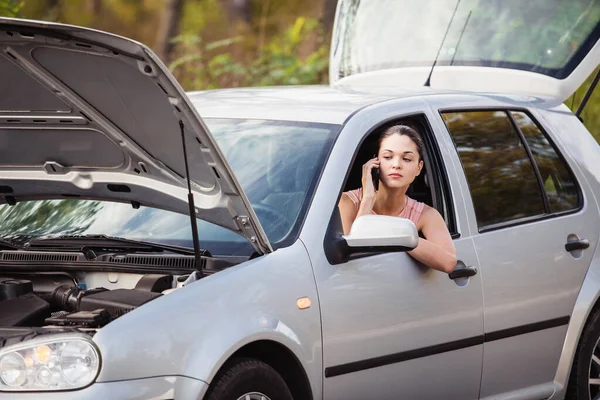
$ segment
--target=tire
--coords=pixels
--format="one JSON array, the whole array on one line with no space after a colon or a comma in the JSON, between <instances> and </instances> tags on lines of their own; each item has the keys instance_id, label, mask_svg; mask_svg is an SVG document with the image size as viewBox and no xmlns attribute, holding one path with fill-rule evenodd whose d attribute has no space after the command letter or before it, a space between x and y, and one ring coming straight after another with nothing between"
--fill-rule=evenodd
<instances>
[{"instance_id":1,"label":"tire","mask_svg":"<svg viewBox=\"0 0 600 400\"><path fill-rule=\"evenodd\" d=\"M254 394L251 399L260 399L260 394L271 400L293 400L293 397L283 378L271 367L267 364L257 360L251 359L236 359L229 363L216 377L207 394L206 400L237 400L244 395Z\"/></svg>"},{"instance_id":2,"label":"tire","mask_svg":"<svg viewBox=\"0 0 600 400\"><path fill-rule=\"evenodd\" d=\"M600 385L590 385L589 381L590 377L596 378L600 380L600 365L592 361L592 355L600 356L599 339L600 341L600 310L596 310L589 319L585 327L576 351L569 380L567 392L565 400L588 400L600 397Z\"/></svg>"}]
</instances>

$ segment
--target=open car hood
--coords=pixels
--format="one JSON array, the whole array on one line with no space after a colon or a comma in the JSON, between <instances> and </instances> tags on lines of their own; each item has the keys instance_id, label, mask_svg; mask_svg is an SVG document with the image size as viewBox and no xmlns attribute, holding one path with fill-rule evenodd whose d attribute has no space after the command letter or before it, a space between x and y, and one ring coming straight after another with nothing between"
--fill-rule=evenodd
<instances>
[{"instance_id":1,"label":"open car hood","mask_svg":"<svg viewBox=\"0 0 600 400\"><path fill-rule=\"evenodd\" d=\"M554 0L532 1L464 0L443 1L435 0L383 0L379 1L339 0L330 54L330 80L332 84L375 87L421 87L426 84L437 89L482 92L493 92L554 98L563 102L577 90L600 63L600 0Z\"/></svg>"},{"instance_id":2,"label":"open car hood","mask_svg":"<svg viewBox=\"0 0 600 400\"><path fill-rule=\"evenodd\" d=\"M14 19L0 18L0 151L0 202L11 203L29 199L78 198L131 202L134 207L145 206L189 214L186 176L180 122L183 126L197 217L237 232L246 237L260 254L273 250L245 194L209 131L182 88L157 56L146 46L129 39L94 30L60 24Z\"/></svg>"}]
</instances>

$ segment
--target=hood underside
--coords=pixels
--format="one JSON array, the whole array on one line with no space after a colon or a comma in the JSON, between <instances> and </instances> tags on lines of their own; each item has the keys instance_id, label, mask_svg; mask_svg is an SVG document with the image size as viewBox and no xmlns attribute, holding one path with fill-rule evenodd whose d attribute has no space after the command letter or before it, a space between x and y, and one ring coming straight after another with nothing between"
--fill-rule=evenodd
<instances>
[{"instance_id":1,"label":"hood underside","mask_svg":"<svg viewBox=\"0 0 600 400\"><path fill-rule=\"evenodd\" d=\"M158 57L146 46L128 39L84 28L42 22L0 18L0 104L0 201L10 203L31 199L78 198L131 202L135 206L147 206L188 214L186 173L183 148L185 139L192 191L194 195L197 217L235 231L246 237L260 254L271 251L271 246L248 200L209 131L183 90Z\"/></svg>"}]
</instances>

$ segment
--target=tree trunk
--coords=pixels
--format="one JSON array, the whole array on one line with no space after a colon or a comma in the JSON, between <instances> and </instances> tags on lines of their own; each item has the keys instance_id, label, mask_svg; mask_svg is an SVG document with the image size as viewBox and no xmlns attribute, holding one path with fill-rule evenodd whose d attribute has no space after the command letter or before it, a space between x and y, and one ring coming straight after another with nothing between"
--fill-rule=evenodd
<instances>
[{"instance_id":1,"label":"tree trunk","mask_svg":"<svg viewBox=\"0 0 600 400\"><path fill-rule=\"evenodd\" d=\"M250 0L222 0L224 9L230 22L235 22L233 21L239 20L243 21L249 24L252 22L252 4Z\"/></svg>"},{"instance_id":2,"label":"tree trunk","mask_svg":"<svg viewBox=\"0 0 600 400\"><path fill-rule=\"evenodd\" d=\"M170 56L174 46L170 41L174 37L179 33L179 27L183 5L183 0L166 0L164 12L162 14L158 32L156 50L157 54L162 60L166 62L170 61Z\"/></svg>"},{"instance_id":3,"label":"tree trunk","mask_svg":"<svg viewBox=\"0 0 600 400\"><path fill-rule=\"evenodd\" d=\"M338 0L323 0L322 17L322 25L326 36L330 35L333 27L336 9Z\"/></svg>"},{"instance_id":4,"label":"tree trunk","mask_svg":"<svg viewBox=\"0 0 600 400\"><path fill-rule=\"evenodd\" d=\"M60 20L60 11L61 7L60 0L47 0L46 3L46 9L45 16L44 18L51 21L56 21Z\"/></svg>"},{"instance_id":5,"label":"tree trunk","mask_svg":"<svg viewBox=\"0 0 600 400\"><path fill-rule=\"evenodd\" d=\"M101 12L102 8L102 0L87 0L86 5L85 3L86 9L86 11L90 14L94 15L98 15Z\"/></svg>"}]
</instances>

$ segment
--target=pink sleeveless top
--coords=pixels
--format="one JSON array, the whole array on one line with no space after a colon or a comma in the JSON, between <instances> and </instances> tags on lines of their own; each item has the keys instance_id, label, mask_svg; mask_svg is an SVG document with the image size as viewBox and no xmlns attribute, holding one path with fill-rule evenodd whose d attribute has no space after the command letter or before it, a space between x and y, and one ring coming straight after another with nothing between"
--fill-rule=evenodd
<instances>
[{"instance_id":1,"label":"pink sleeveless top","mask_svg":"<svg viewBox=\"0 0 600 400\"><path fill-rule=\"evenodd\" d=\"M405 218L411 220L418 227L418 221L423 211L425 204L417 201L407 196L407 203L405 207L398 217ZM357 210L359 209L360 203L362 199L362 188L352 190L344 193L352 200ZM373 210L371 214L376 214Z\"/></svg>"}]
</instances>

